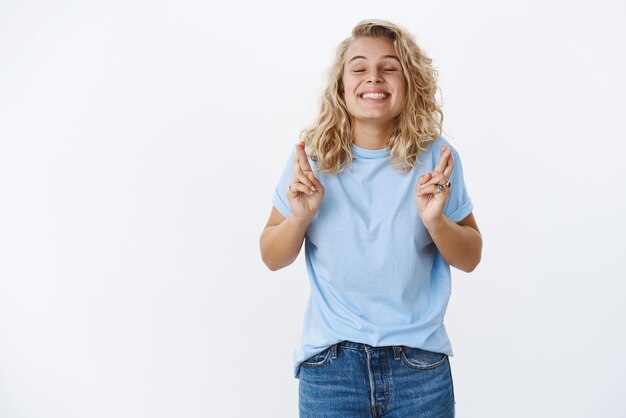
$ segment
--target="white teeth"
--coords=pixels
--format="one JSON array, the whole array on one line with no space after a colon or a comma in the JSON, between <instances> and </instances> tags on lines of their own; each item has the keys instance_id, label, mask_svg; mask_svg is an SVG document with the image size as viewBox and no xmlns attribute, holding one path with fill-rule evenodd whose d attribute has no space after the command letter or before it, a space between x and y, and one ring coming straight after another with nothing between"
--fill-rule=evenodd
<instances>
[{"instance_id":1,"label":"white teeth","mask_svg":"<svg viewBox=\"0 0 626 418\"><path fill-rule=\"evenodd\" d=\"M387 97L389 95L385 93L375 93L371 92L373 93L363 93L361 97L365 99L383 99Z\"/></svg>"}]
</instances>

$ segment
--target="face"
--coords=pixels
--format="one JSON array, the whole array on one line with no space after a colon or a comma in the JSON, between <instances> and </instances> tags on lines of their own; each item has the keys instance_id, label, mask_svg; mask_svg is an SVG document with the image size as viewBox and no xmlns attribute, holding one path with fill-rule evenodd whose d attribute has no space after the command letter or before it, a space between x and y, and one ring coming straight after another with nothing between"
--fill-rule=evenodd
<instances>
[{"instance_id":1,"label":"face","mask_svg":"<svg viewBox=\"0 0 626 418\"><path fill-rule=\"evenodd\" d=\"M350 46L347 51L343 74L344 98L348 110L354 124L367 123L373 123L381 125L390 125L405 107L406 83L399 60L395 53L392 40L385 37L361 37L354 41Z\"/></svg>"}]
</instances>

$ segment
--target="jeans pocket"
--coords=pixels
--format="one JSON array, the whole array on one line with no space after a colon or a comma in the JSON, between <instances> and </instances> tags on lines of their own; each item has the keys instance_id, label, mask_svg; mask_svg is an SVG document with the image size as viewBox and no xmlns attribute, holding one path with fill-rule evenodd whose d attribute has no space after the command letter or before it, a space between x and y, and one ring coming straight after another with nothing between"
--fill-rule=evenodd
<instances>
[{"instance_id":1,"label":"jeans pocket","mask_svg":"<svg viewBox=\"0 0 626 418\"><path fill-rule=\"evenodd\" d=\"M321 367L327 365L330 361L332 357L332 352L333 346L330 346L321 352L305 360L301 364L301 366L307 368L317 367Z\"/></svg>"},{"instance_id":2,"label":"jeans pocket","mask_svg":"<svg viewBox=\"0 0 626 418\"><path fill-rule=\"evenodd\" d=\"M410 368L420 370L426 370L433 369L442 365L448 360L448 355L441 353L433 352L413 347L401 346L401 360L403 364Z\"/></svg>"}]
</instances>

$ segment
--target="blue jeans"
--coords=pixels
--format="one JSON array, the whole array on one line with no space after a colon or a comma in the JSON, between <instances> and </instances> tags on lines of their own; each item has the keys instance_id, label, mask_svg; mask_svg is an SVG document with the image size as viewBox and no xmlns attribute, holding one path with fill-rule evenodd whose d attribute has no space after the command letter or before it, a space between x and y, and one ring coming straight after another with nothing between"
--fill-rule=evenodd
<instances>
[{"instance_id":1,"label":"blue jeans","mask_svg":"<svg viewBox=\"0 0 626 418\"><path fill-rule=\"evenodd\" d=\"M445 418L454 417L455 409L453 385L449 360L447 355L404 346L391 346L377 347L349 341L343 341L304 361L301 365L299 377L299 409L301 418L326 418L335 417L348 418L359 417L390 418L394 417Z\"/></svg>"}]
</instances>

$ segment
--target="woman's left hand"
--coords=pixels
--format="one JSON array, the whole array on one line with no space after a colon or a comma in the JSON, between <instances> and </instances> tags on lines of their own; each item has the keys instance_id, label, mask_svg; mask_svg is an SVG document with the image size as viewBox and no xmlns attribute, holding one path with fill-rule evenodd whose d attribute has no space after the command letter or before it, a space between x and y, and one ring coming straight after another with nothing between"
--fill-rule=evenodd
<instances>
[{"instance_id":1,"label":"woman's left hand","mask_svg":"<svg viewBox=\"0 0 626 418\"><path fill-rule=\"evenodd\" d=\"M452 185L445 187L448 182L453 169L453 164L452 149L443 145L440 159L433 171L419 177L415 191L415 203L423 223L427 227L435 225L442 219L444 210ZM441 191L440 185L445 188Z\"/></svg>"}]
</instances>

